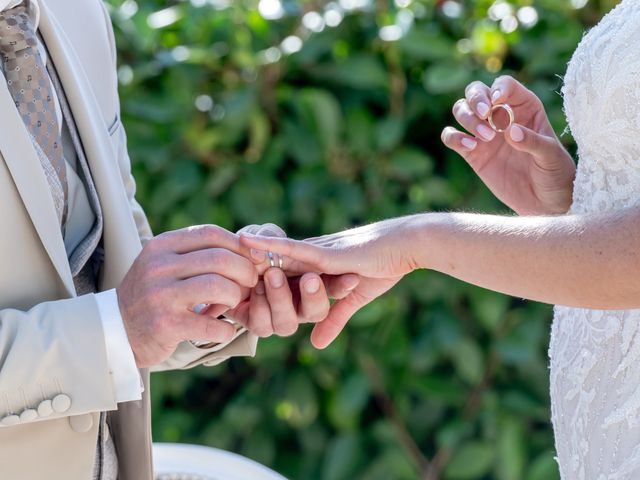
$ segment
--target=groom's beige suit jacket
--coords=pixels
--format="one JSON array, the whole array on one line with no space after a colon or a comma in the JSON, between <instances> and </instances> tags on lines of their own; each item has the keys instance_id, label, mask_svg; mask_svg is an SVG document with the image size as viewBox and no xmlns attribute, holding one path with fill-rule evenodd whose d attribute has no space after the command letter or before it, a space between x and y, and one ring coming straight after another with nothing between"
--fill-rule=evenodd
<instances>
[{"instance_id":1,"label":"groom's beige suit jacket","mask_svg":"<svg viewBox=\"0 0 640 480\"><path fill-rule=\"evenodd\" d=\"M0 419L35 408L44 400L63 394L72 399L68 411L43 418L25 419L16 425L0 424L0 480L90 480L96 452L100 412L113 411L111 428L120 464L119 480L148 480L152 479L148 371L141 371L144 392L142 401L117 404L107 362L105 344L96 301L92 294L77 298L61 233L48 184L27 131L14 105L4 79L0 79ZM120 121L113 33L109 18L100 0L41 0L40 32L63 85L77 125L101 203L104 217L104 264L99 281L100 291L117 287L151 233L144 213L134 198L135 184L131 174L125 134ZM182 343L174 355L162 368L186 368L200 364L213 365L231 356L254 354L256 337L241 332L232 342L209 349L199 349L189 343Z\"/></svg>"}]
</instances>

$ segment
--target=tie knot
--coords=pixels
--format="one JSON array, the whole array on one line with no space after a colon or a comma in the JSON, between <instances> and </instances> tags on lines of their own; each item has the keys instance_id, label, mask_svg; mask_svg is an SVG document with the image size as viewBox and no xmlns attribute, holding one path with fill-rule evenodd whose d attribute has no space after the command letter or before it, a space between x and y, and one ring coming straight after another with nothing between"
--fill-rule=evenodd
<instances>
[{"instance_id":1,"label":"tie knot","mask_svg":"<svg viewBox=\"0 0 640 480\"><path fill-rule=\"evenodd\" d=\"M12 55L23 50L36 47L37 43L34 25L26 5L22 4L18 6L0 13L0 51L6 55Z\"/></svg>"}]
</instances>

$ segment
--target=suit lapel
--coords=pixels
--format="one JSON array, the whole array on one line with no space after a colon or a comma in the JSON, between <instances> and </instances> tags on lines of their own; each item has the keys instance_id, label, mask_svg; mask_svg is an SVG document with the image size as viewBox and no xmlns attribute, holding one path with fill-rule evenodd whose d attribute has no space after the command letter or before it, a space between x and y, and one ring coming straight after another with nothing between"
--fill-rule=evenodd
<instances>
[{"instance_id":1,"label":"suit lapel","mask_svg":"<svg viewBox=\"0 0 640 480\"><path fill-rule=\"evenodd\" d=\"M1 81L0 86L0 108L3 118L2 136L0 134L0 150L39 237L60 277L69 296L73 295L75 291L62 235L49 186L28 132L16 108L5 81Z\"/></svg>"},{"instance_id":2,"label":"suit lapel","mask_svg":"<svg viewBox=\"0 0 640 480\"><path fill-rule=\"evenodd\" d=\"M101 204L103 208L104 224L103 234L105 253L103 288L112 288L118 285L139 252L140 241L129 203L118 168L116 157L100 108L78 56L51 11L44 2L40 2L40 22L39 29L62 84L78 130Z\"/></svg>"}]
</instances>

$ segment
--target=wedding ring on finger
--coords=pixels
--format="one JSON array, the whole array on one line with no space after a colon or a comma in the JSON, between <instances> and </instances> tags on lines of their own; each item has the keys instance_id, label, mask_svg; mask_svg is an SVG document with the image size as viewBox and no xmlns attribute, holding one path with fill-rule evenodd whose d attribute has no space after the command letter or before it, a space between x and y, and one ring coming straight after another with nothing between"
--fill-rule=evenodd
<instances>
[{"instance_id":1,"label":"wedding ring on finger","mask_svg":"<svg viewBox=\"0 0 640 480\"><path fill-rule=\"evenodd\" d=\"M499 104L492 106L488 117L488 121L490 125L493 130L499 133L503 133L511 127L515 121L515 116L513 110L510 105L506 104ZM495 112L500 109L504 110L508 114L509 120L508 125L504 128L500 128L495 124L494 117Z\"/></svg>"},{"instance_id":2,"label":"wedding ring on finger","mask_svg":"<svg viewBox=\"0 0 640 480\"><path fill-rule=\"evenodd\" d=\"M276 262L275 258L277 255L277 264L278 268L283 269L283 258L282 256L278 254L274 254L273 252L268 251L267 254L270 264L271 268L276 267Z\"/></svg>"}]
</instances>

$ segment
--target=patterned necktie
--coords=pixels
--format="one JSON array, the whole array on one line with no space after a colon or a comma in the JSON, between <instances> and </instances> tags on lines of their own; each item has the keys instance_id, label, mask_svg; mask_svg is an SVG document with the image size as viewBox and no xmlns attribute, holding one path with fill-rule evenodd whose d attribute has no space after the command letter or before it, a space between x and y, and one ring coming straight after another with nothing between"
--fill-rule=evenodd
<instances>
[{"instance_id":1,"label":"patterned necktie","mask_svg":"<svg viewBox=\"0 0 640 480\"><path fill-rule=\"evenodd\" d=\"M27 1L18 6L0 13L0 53L2 57L1 63L7 82L8 88L15 102L17 108L32 138L51 190L61 227L63 231L66 223L68 199L68 190L66 165L63 153L59 122L56 113L51 84L43 61L38 50L36 33L28 10Z\"/></svg>"}]
</instances>

